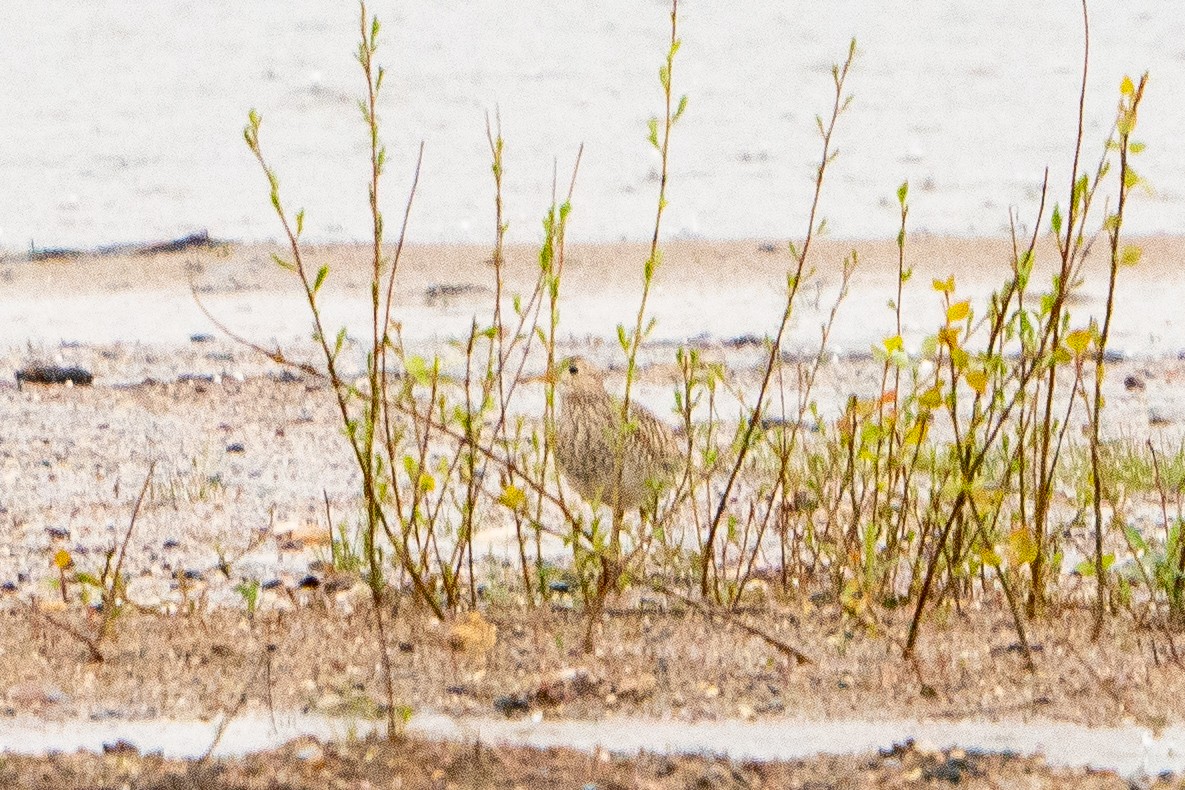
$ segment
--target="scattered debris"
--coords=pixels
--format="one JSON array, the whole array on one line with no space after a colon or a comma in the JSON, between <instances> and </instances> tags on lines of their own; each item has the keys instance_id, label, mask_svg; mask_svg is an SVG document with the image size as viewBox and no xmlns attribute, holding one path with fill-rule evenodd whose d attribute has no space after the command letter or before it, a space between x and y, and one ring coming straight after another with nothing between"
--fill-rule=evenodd
<instances>
[{"instance_id":1,"label":"scattered debris","mask_svg":"<svg viewBox=\"0 0 1185 790\"><path fill-rule=\"evenodd\" d=\"M451 283L447 284L440 283L432 285L425 289L424 302L426 306L435 307L445 307L454 299L466 296L484 296L492 293L487 286L463 283Z\"/></svg>"},{"instance_id":2,"label":"scattered debris","mask_svg":"<svg viewBox=\"0 0 1185 790\"><path fill-rule=\"evenodd\" d=\"M483 656L493 649L497 642L497 626L485 620L478 611L469 611L450 627L448 641L450 648L455 652L478 656Z\"/></svg>"},{"instance_id":3,"label":"scattered debris","mask_svg":"<svg viewBox=\"0 0 1185 790\"><path fill-rule=\"evenodd\" d=\"M194 233L171 240L145 243L125 243L101 246L90 250L73 248L57 247L39 249L32 245L26 259L32 261L65 260L94 256L139 255L145 256L185 251L190 249L220 246L225 243L211 238L205 229Z\"/></svg>"},{"instance_id":4,"label":"scattered debris","mask_svg":"<svg viewBox=\"0 0 1185 790\"><path fill-rule=\"evenodd\" d=\"M601 682L591 671L584 667L566 667L545 677L540 683L533 695L534 701L546 705L559 705L587 695L595 694Z\"/></svg>"}]
</instances>

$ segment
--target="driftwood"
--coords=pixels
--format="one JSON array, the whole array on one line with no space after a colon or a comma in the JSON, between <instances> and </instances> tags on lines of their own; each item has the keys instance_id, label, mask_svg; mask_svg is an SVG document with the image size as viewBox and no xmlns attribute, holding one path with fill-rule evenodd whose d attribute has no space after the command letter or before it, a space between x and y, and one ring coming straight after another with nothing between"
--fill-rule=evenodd
<instances>
[{"instance_id":1,"label":"driftwood","mask_svg":"<svg viewBox=\"0 0 1185 790\"><path fill-rule=\"evenodd\" d=\"M167 241L143 243L126 243L102 246L87 250L83 249L59 247L38 249L34 246L29 251L27 259L31 261L61 260L97 256L140 255L144 256L184 251L188 249L212 247L224 243L210 237L208 231L203 230L192 234Z\"/></svg>"},{"instance_id":2,"label":"driftwood","mask_svg":"<svg viewBox=\"0 0 1185 790\"><path fill-rule=\"evenodd\" d=\"M93 374L89 371L79 367L64 367L53 365L34 364L19 370L15 374L18 390L23 383L44 384L69 384L81 386L91 385L93 381Z\"/></svg>"}]
</instances>

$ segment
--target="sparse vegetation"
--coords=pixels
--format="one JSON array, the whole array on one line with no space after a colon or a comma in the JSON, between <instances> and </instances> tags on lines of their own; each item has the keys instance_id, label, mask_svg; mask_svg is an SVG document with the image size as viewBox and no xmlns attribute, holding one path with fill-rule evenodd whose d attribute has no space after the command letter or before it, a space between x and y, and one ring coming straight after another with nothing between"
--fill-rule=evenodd
<instances>
[{"instance_id":1,"label":"sparse vegetation","mask_svg":"<svg viewBox=\"0 0 1185 790\"><path fill-rule=\"evenodd\" d=\"M785 247L785 301L746 379L689 344L672 350L672 420L679 423L686 464L655 511L637 515L574 497L555 464L555 382L543 381L542 413L523 417L532 374L552 369L563 354L566 244L583 151L576 151L562 197L557 173L544 214L532 286L514 294L507 285L503 183L512 173L499 117L487 118L494 217L489 308L451 348L426 356L406 345L396 305L400 265L423 158L422 143L395 242L389 244L381 190L387 158L377 104L386 72L377 62L382 26L362 2L357 59L366 87L359 105L368 147L367 180L372 232L368 255L369 335L355 339L329 324L320 296L335 274L302 244L305 214L284 204L277 171L265 154L262 118L251 110L243 138L261 166L288 248L273 261L297 282L312 321L315 366L241 339L274 360L324 380L359 479L358 511L334 515L325 493L323 566L365 583L384 704L353 707L385 716L389 737L400 736L410 711L397 697L396 661L409 620L424 612L451 627L450 660L487 660L498 630L475 613L493 603L529 618L538 608L575 606L583 618L584 652L597 653L599 631L615 597L640 592L760 642L796 666L816 659L784 629L766 628L755 613L826 610L841 623L834 650L842 653L856 632L890 641L924 695L935 696L923 645L928 620L980 606L1003 613L1016 635L1015 651L1031 673L1043 659L1030 635L1035 624L1090 606L1092 640L1107 633L1108 618L1124 618L1165 635L1178 664L1174 637L1185 622L1185 449L1107 437L1104 388L1118 279L1142 254L1122 236L1142 147L1134 136L1148 76L1121 82L1115 120L1092 167L1085 166L1086 52L1070 176L1064 195L1045 182L1030 223L1014 215L1006 279L981 303L967 296L953 275L931 282L942 303L915 349L902 326L921 309L906 302L911 269L909 183L898 188L896 288L888 295L896 331L871 349L880 387L873 397L850 396L839 415L818 407L817 383L861 260L855 250L838 260L821 260L816 244L826 233L826 187L845 116L856 107L847 82L859 60L855 40L831 71L832 105L817 120L820 146L801 238ZM621 447L636 439L629 412L655 323L648 308L663 259L663 224L679 122L692 104L675 90L680 8L670 9L670 40L659 67L659 113L647 125L658 177L653 234L642 266L633 325L618 325L614 360L623 380ZM127 531L98 574L79 571L65 548L53 557L63 604L100 604L95 636L33 608L38 617L83 642L99 662L126 599L123 559L142 500L180 509L226 491L225 480L194 460L192 476L145 482ZM793 357L786 350L805 287L825 269L840 282L812 355ZM213 547L253 630L267 604L261 580L233 574L243 554ZM1106 308L1089 321L1072 311L1091 254L1107 256ZM502 527L513 531L517 563L508 569L479 554L479 533ZM344 363L352 342L365 352L361 377ZM578 639L556 633L554 652L565 656ZM1152 530L1138 527L1135 510L1159 514ZM270 535L260 530L248 550ZM625 474L619 451L614 475Z\"/></svg>"},{"instance_id":2,"label":"sparse vegetation","mask_svg":"<svg viewBox=\"0 0 1185 790\"><path fill-rule=\"evenodd\" d=\"M954 276L932 282L944 302L933 332L912 352L901 334L905 286L913 274L908 262L909 186L899 188L898 285L890 304L899 331L873 350L882 367L880 396L867 401L853 397L838 421L820 415L811 392L859 260L854 250L843 262L815 261L811 242L826 231L824 187L841 118L853 105L845 84L858 56L855 40L831 73L835 97L828 116L817 118L821 149L804 237L789 247L784 311L766 342L755 395L731 391L743 407L737 420L721 412L717 395L727 376L690 347L675 351L681 378L673 404L685 431L688 469L651 524L636 523L618 506L605 526L599 512L567 498L553 470L554 391L548 386L542 422L510 416L532 359L554 366L561 313L565 234L577 172L564 202L547 209L536 284L528 294L507 294L503 281L505 146L499 125L487 125L494 179L493 303L488 324L476 322L458 349L464 354L464 376L447 376L441 356L425 359L406 351L392 307L403 234L388 258L378 195L386 156L374 103L385 72L374 64L380 27L363 6L358 60L368 82L362 112L371 145L370 207L373 217L372 318L364 385L345 381L337 368L345 330L331 340L317 298L331 272L306 264L300 245L303 211L290 218L260 146L260 118L252 112L245 136L269 180L272 202L291 245L277 264L296 275L306 295L328 379L362 475L365 522L361 549L381 636L391 583L408 583L414 598L439 616L478 605L473 536L487 521L510 518L517 535L523 598L532 606L548 600L550 583L542 542L547 534L565 541L588 620L587 650L609 594L635 584L688 593L692 577L703 604L736 610L759 577L775 580L769 593L787 599L827 590L855 622L874 629L884 607L913 610L901 650L908 658L916 650L926 612L999 591L1007 603L1027 666L1035 667L1025 624L1076 599L1062 572L1069 524L1093 523L1089 558L1077 571L1094 579L1095 635L1109 612L1166 601L1177 616L1181 612L1180 540L1167 515L1162 549L1121 521L1124 491L1165 489L1160 471L1149 477L1146 453L1122 462L1101 437L1102 386L1117 277L1141 253L1120 239L1129 193L1140 182L1130 163L1142 148L1132 137L1147 78L1123 80L1115 123L1093 170L1083 169L1086 54L1077 133L1067 140L1074 153L1068 194L1046 214L1048 182L1026 238L1014 215L1010 277L981 305L961 296ZM659 73L664 113L650 121L648 140L659 156L658 200L649 255L644 263L635 324L618 328L628 410L641 348L655 325L646 312L655 272L661 264L661 224L667 202L672 130L689 105L686 96L674 99L673 72L679 47L677 3L672 3L670 45ZM788 363L783 352L801 289L819 267L840 265L843 282L813 360ZM1085 323L1070 313L1071 296L1084 283L1084 263L1102 234L1110 255L1106 313ZM1048 268L1037 256L1045 232L1057 242L1052 280L1043 289L1033 275ZM1058 507L1055 493L1068 473L1078 494L1073 508ZM1125 549L1140 573L1115 576L1115 553ZM632 441L628 418L618 442ZM785 390L796 391L797 404L785 403ZM1074 434L1085 424L1085 446Z\"/></svg>"}]
</instances>

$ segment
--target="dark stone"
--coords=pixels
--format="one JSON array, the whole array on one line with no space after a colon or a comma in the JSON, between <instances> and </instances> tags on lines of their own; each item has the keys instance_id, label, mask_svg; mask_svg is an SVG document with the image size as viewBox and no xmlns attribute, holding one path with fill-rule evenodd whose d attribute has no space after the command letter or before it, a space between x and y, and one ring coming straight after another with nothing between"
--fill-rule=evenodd
<instances>
[{"instance_id":1,"label":"dark stone","mask_svg":"<svg viewBox=\"0 0 1185 790\"><path fill-rule=\"evenodd\" d=\"M103 743L102 748L104 754L139 754L139 749L135 745L125 739L120 739L114 742L107 742Z\"/></svg>"},{"instance_id":2,"label":"dark stone","mask_svg":"<svg viewBox=\"0 0 1185 790\"><path fill-rule=\"evenodd\" d=\"M530 701L524 694L513 694L509 695L501 695L493 699L493 708L505 716L509 717L517 713L522 713L530 710Z\"/></svg>"},{"instance_id":3,"label":"dark stone","mask_svg":"<svg viewBox=\"0 0 1185 790\"><path fill-rule=\"evenodd\" d=\"M1104 363L1118 363L1127 360L1128 356L1126 352L1109 348L1104 350Z\"/></svg>"}]
</instances>

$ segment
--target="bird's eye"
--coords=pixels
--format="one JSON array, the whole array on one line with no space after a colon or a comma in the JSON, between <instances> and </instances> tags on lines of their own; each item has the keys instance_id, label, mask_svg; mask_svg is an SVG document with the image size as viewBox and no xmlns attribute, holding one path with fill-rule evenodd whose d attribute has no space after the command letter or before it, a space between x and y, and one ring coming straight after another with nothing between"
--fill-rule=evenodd
<instances>
[{"instance_id":1,"label":"bird's eye","mask_svg":"<svg viewBox=\"0 0 1185 790\"><path fill-rule=\"evenodd\" d=\"M571 375L575 375L579 373L578 368L575 364L569 365L568 371Z\"/></svg>"}]
</instances>

